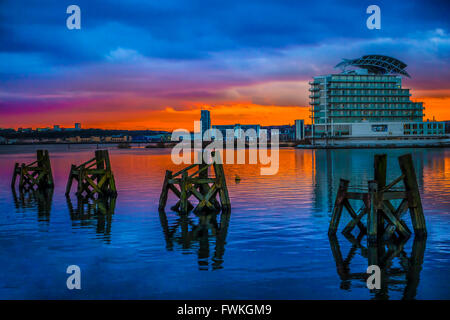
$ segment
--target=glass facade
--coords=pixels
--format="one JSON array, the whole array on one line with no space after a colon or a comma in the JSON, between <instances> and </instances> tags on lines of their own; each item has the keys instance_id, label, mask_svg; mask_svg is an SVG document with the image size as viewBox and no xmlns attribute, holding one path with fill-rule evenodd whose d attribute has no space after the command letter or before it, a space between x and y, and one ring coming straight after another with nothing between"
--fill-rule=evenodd
<instances>
[{"instance_id":1,"label":"glass facade","mask_svg":"<svg viewBox=\"0 0 450 320\"><path fill-rule=\"evenodd\" d=\"M423 103L411 101L409 89L403 89L401 76L391 75L358 74L336 74L316 77L310 83L310 102L312 123L318 128L322 128L322 134L330 135L334 124L344 123L375 122L422 122L424 109Z\"/></svg>"}]
</instances>

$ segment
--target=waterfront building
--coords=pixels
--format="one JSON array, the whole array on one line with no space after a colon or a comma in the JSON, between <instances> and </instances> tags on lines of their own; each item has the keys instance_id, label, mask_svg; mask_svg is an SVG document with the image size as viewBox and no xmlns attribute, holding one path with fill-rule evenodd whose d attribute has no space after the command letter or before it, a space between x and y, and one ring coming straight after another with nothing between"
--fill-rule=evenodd
<instances>
[{"instance_id":1,"label":"waterfront building","mask_svg":"<svg viewBox=\"0 0 450 320\"><path fill-rule=\"evenodd\" d=\"M202 137L203 137L205 132L210 129L211 129L211 124L210 111L208 110L201 110L201 116L200 120L201 124L201 129Z\"/></svg>"},{"instance_id":2,"label":"waterfront building","mask_svg":"<svg viewBox=\"0 0 450 320\"><path fill-rule=\"evenodd\" d=\"M305 129L304 120L295 120L295 140L303 140L305 136Z\"/></svg>"},{"instance_id":3,"label":"waterfront building","mask_svg":"<svg viewBox=\"0 0 450 320\"><path fill-rule=\"evenodd\" d=\"M77 130L81 130L81 123L75 123L75 125L74 129Z\"/></svg>"},{"instance_id":4,"label":"waterfront building","mask_svg":"<svg viewBox=\"0 0 450 320\"><path fill-rule=\"evenodd\" d=\"M294 141L295 139L295 126L293 125L274 125L270 126L266 126L262 127L262 129L267 130L267 136L270 141L271 137L277 134L278 136L279 141ZM273 130L277 130L278 131L273 131Z\"/></svg>"},{"instance_id":5,"label":"waterfront building","mask_svg":"<svg viewBox=\"0 0 450 320\"><path fill-rule=\"evenodd\" d=\"M402 76L410 77L406 70L406 64L394 58L380 55L367 55L360 58L341 62L336 67L341 68L341 73L314 77L314 80L310 82L310 107L312 122L312 133L314 138L370 138L403 137L435 137L445 135L444 122L423 121L424 113L423 103L411 101L409 89L402 88Z\"/></svg>"},{"instance_id":6,"label":"waterfront building","mask_svg":"<svg viewBox=\"0 0 450 320\"><path fill-rule=\"evenodd\" d=\"M223 140L230 139L230 138L227 134L227 129L229 130L233 130L233 139L242 139L247 132L247 130L254 130L256 135L256 139L260 137L260 129L261 129L260 125L255 125L251 124L247 125L235 124L233 125L220 125L212 126L212 137L216 139L220 139L220 137L217 133L218 130L221 133ZM252 138L247 136L244 138L247 139Z\"/></svg>"}]
</instances>

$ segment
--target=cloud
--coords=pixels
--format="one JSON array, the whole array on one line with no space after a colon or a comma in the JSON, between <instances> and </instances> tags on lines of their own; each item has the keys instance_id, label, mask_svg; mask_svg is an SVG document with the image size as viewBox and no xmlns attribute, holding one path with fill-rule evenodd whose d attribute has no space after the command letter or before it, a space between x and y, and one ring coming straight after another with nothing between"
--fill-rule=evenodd
<instances>
[{"instance_id":1,"label":"cloud","mask_svg":"<svg viewBox=\"0 0 450 320\"><path fill-rule=\"evenodd\" d=\"M109 61L114 62L120 62L135 63L141 61L143 61L143 56L139 54L136 50L129 49L125 49L120 47L116 49L111 51L110 52L110 53L106 55L106 59Z\"/></svg>"}]
</instances>

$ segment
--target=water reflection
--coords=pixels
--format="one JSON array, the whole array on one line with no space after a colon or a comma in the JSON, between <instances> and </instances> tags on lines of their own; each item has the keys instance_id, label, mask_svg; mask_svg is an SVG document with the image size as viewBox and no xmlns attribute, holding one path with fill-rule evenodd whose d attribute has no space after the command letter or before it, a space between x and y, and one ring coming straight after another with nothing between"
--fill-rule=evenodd
<instances>
[{"instance_id":1,"label":"water reflection","mask_svg":"<svg viewBox=\"0 0 450 320\"><path fill-rule=\"evenodd\" d=\"M331 212L333 208L334 200L338 187L340 178L350 180L353 187L358 187L367 188L367 181L374 179L373 163L375 154L388 153L388 161L387 180L392 180L401 174L398 164L398 157L409 152L413 154L413 160L420 192L423 194L424 190L424 168L426 161L425 152L416 152L412 149L396 150L397 149L381 150L362 149L342 150L328 150L315 150L312 159L313 163L312 167L313 181L313 197L314 207L319 211ZM441 162L446 159L440 159Z\"/></svg>"},{"instance_id":2,"label":"water reflection","mask_svg":"<svg viewBox=\"0 0 450 320\"><path fill-rule=\"evenodd\" d=\"M82 227L91 226L95 227L96 233L103 236L102 237L108 244L111 240L111 232L112 216L115 210L117 196L113 196L93 198L87 198L80 196L76 196L76 206L74 206L70 196L66 196L67 204L72 222L74 227Z\"/></svg>"},{"instance_id":3,"label":"water reflection","mask_svg":"<svg viewBox=\"0 0 450 320\"><path fill-rule=\"evenodd\" d=\"M211 258L211 268L214 270L223 268L223 259L230 217L230 212L222 211L222 213L209 213L195 214L195 220L188 215L182 214L177 214L174 222L170 224L166 213L163 209L159 211L160 220L166 243L166 249L170 251L174 250L174 244L180 245L183 250L190 249L198 243L198 265L200 270L209 270L210 248L210 240L215 239L214 253Z\"/></svg>"},{"instance_id":4,"label":"water reflection","mask_svg":"<svg viewBox=\"0 0 450 320\"><path fill-rule=\"evenodd\" d=\"M2 249L0 273L8 275L0 285L0 298L71 298L60 279L62 265L76 263L94 275L78 296L83 299L185 299L189 297L201 299L363 299L367 297L397 299L448 299L450 237L450 149L384 150L309 150L280 149L280 169L276 176L260 176L260 165L226 165L225 169L233 210L233 218L218 215L203 218L179 216L168 210L158 218L157 207L165 170L179 171L181 166L171 163L169 149L109 149L119 194L113 214L105 215L97 210L88 214L88 206L84 203L84 214L80 213L78 201L73 194L68 207L64 194L68 168L73 163L80 163L94 152L81 144L82 150L65 150L60 146L50 146L55 184L53 199L46 202L34 195L20 195L18 190L14 201L10 191L11 169L16 161L28 161L35 156L35 146L3 146L0 150L0 243ZM365 282L369 256L369 248L363 238L353 244L338 234L340 257L334 261L327 234L331 212L340 178L349 177L352 184L372 179L373 173L373 154L388 153L389 181L400 175L397 160L398 155L410 152L414 153L416 171L422 196L429 235L423 265L421 252L426 246L414 245L411 237L387 268L391 271L390 282L384 282L384 291L370 293ZM38 211L48 213L41 218L47 220L51 202L51 223L37 221ZM409 262L407 273L399 262ZM30 265L30 261L39 261L39 268ZM220 272L199 272L200 269L216 270ZM42 282L43 269L49 280ZM236 174L241 177L240 184L235 183ZM111 242L103 241L106 232ZM385 245L385 255L390 249ZM175 204L175 197L168 199ZM27 197L34 197L27 203Z\"/></svg>"},{"instance_id":5,"label":"water reflection","mask_svg":"<svg viewBox=\"0 0 450 320\"><path fill-rule=\"evenodd\" d=\"M18 210L27 210L37 208L38 220L41 221L49 222L53 196L54 190L53 188L43 189L29 189L25 190L23 189L19 189L19 195L15 188L11 188L15 207Z\"/></svg>"},{"instance_id":6,"label":"water reflection","mask_svg":"<svg viewBox=\"0 0 450 320\"><path fill-rule=\"evenodd\" d=\"M374 294L374 299L380 300L389 299L389 289L397 290L399 286L403 291L402 298L407 300L414 299L416 295L423 263L426 244L426 239L415 238L413 244L409 258L404 248L408 240L399 238L372 244L366 247L361 243L364 237L361 232L356 238L351 234L344 235L346 239L351 243L351 247L348 253L344 258L342 254L339 241L336 236L330 236L329 239L332 254L336 264L336 269L341 281L340 289L345 290L350 290L353 282L361 282L365 287L368 274L364 272L351 272L350 265L356 253L368 260L368 265L378 265L382 271L381 282L381 289L377 290L371 290Z\"/></svg>"}]
</instances>

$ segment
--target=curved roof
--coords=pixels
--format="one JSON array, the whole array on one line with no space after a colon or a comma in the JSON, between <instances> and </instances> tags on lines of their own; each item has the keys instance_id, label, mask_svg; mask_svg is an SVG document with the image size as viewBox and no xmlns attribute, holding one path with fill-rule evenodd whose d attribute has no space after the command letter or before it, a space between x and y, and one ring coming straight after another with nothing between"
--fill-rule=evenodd
<instances>
[{"instance_id":1,"label":"curved roof","mask_svg":"<svg viewBox=\"0 0 450 320\"><path fill-rule=\"evenodd\" d=\"M360 68L367 69L370 73L379 74L400 74L409 77L411 76L404 70L407 66L406 64L399 60L388 56L380 55L365 55L360 58L354 59L342 59L344 60L334 67L344 69L348 66L355 66Z\"/></svg>"}]
</instances>

